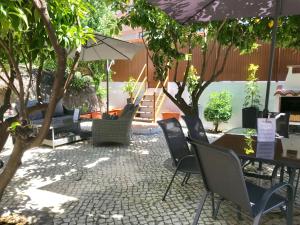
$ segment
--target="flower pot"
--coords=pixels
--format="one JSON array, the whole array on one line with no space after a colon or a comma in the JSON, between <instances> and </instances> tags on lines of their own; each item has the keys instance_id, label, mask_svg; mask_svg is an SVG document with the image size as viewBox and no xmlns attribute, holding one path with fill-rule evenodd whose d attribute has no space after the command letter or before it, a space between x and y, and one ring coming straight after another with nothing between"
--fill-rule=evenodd
<instances>
[{"instance_id":1,"label":"flower pot","mask_svg":"<svg viewBox=\"0 0 300 225\"><path fill-rule=\"evenodd\" d=\"M101 113L99 112L92 112L91 115L92 119L101 119L102 117Z\"/></svg>"},{"instance_id":2,"label":"flower pot","mask_svg":"<svg viewBox=\"0 0 300 225\"><path fill-rule=\"evenodd\" d=\"M109 114L111 115L120 116L122 112L122 109L121 108L117 108L115 109L109 110Z\"/></svg>"},{"instance_id":3,"label":"flower pot","mask_svg":"<svg viewBox=\"0 0 300 225\"><path fill-rule=\"evenodd\" d=\"M259 116L259 109L256 107L247 107L242 109L242 126L243 128L247 128L256 129L257 127L257 119Z\"/></svg>"},{"instance_id":4,"label":"flower pot","mask_svg":"<svg viewBox=\"0 0 300 225\"><path fill-rule=\"evenodd\" d=\"M80 119L91 119L92 117L91 113L84 113L86 114L81 114L80 117Z\"/></svg>"},{"instance_id":5,"label":"flower pot","mask_svg":"<svg viewBox=\"0 0 300 225\"><path fill-rule=\"evenodd\" d=\"M165 119L176 118L178 121L180 117L180 113L178 112L162 112L162 119Z\"/></svg>"}]
</instances>

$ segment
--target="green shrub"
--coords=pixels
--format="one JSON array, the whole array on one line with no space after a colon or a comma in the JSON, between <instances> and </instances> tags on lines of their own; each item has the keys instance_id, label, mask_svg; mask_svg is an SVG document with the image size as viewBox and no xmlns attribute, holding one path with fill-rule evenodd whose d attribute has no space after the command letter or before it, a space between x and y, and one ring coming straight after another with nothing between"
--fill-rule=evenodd
<instances>
[{"instance_id":1,"label":"green shrub","mask_svg":"<svg viewBox=\"0 0 300 225\"><path fill-rule=\"evenodd\" d=\"M123 91L127 93L128 93L130 99L131 98L133 97L134 88L136 80L131 76L129 77L129 81L127 82L126 83L124 87L123 86Z\"/></svg>"},{"instance_id":2,"label":"green shrub","mask_svg":"<svg viewBox=\"0 0 300 225\"><path fill-rule=\"evenodd\" d=\"M231 118L232 114L232 97L230 93L226 91L223 91L219 93L217 92L212 92L209 98L209 102L207 106L204 111L204 116L207 121L213 122L214 126L215 126L213 131L218 132L218 127L221 122L226 122Z\"/></svg>"},{"instance_id":3,"label":"green shrub","mask_svg":"<svg viewBox=\"0 0 300 225\"><path fill-rule=\"evenodd\" d=\"M80 72L76 71L71 81L70 85L70 89L74 91L78 91L79 92L88 87L92 84L92 80L90 76L83 76Z\"/></svg>"}]
</instances>

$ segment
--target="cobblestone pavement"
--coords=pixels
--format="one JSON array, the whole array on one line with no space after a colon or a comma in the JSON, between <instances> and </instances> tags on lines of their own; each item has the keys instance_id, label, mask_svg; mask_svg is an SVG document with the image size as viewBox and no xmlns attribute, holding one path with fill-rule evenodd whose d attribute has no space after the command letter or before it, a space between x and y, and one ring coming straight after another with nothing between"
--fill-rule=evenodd
<instances>
[{"instance_id":1,"label":"cobblestone pavement","mask_svg":"<svg viewBox=\"0 0 300 225\"><path fill-rule=\"evenodd\" d=\"M80 142L59 147L54 150L46 147L39 148L26 152L22 165L5 193L0 205L1 212L9 212L21 213L30 218L33 224L49 225L120 224L147 224L151 225L176 224L190 224L193 219L197 203L203 192L203 185L200 178L194 175L186 186L181 186L182 175L177 177L165 202L160 201L173 173L169 153L163 135L159 133L150 135L133 135L132 143L127 147L114 146L94 147L88 142ZM211 205L208 199L204 208L199 224L205 225L250 224L250 220L244 215L242 221L238 221L236 213L233 206L226 202L222 206L217 220L211 219ZM282 214L278 212L269 214L264 217L263 224L271 225L285 224ZM296 217L295 224L300 224L300 219ZM7 154L8 150L2 153L3 158Z\"/></svg>"}]
</instances>

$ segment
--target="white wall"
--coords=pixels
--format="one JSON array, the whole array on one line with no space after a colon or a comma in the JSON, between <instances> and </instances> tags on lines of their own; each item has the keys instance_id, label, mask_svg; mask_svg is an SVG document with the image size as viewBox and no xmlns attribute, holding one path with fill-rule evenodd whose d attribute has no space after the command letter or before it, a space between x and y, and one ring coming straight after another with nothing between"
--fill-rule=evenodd
<instances>
[{"instance_id":1,"label":"white wall","mask_svg":"<svg viewBox=\"0 0 300 225\"><path fill-rule=\"evenodd\" d=\"M216 91L228 90L232 95L232 101L233 111L231 119L227 123L221 124L220 129L228 129L236 127L241 127L242 123L242 108L244 100L245 94L245 81L222 81L220 82L215 82L208 86L201 96L199 102L199 110L200 116L206 128L213 128L212 123L205 120L203 116L203 111L206 106L211 92ZM122 88L125 83L121 82L110 82L110 108L122 108L126 104L127 94L122 92ZM275 103L275 98L274 93L276 89L277 85L282 84L282 82L272 82L271 87L269 103L269 111L277 111L277 107ZM161 111L164 112L169 111L176 112L180 112L176 105L174 105L167 97ZM260 90L261 96L261 102L262 104L260 108L262 110L264 107L266 84L266 82L258 82ZM168 88L171 94L175 94L177 89L176 83L170 82ZM183 95L186 100L189 100L186 90Z\"/></svg>"}]
</instances>

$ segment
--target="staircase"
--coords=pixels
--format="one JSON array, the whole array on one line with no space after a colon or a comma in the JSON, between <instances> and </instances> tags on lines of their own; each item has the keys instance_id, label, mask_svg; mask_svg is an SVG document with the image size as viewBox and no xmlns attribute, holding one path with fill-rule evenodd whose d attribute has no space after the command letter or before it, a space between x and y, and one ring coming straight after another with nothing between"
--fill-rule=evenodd
<instances>
[{"instance_id":1,"label":"staircase","mask_svg":"<svg viewBox=\"0 0 300 225\"><path fill-rule=\"evenodd\" d=\"M135 104L139 104L139 107L134 118L134 121L147 122L152 123L156 122L156 119L159 113L165 98L165 96L163 93L163 89L160 87L166 87L167 84L169 79L169 74L163 83L159 81L156 86L155 88L148 88L147 81L147 77L145 72L146 70L146 66L145 64L139 75L134 86L134 96L135 96L133 101Z\"/></svg>"},{"instance_id":2,"label":"staircase","mask_svg":"<svg viewBox=\"0 0 300 225\"><path fill-rule=\"evenodd\" d=\"M155 122L155 95L153 92L154 89L152 90L148 88L142 98L140 102L138 110L134 119L135 121L146 122Z\"/></svg>"}]
</instances>

